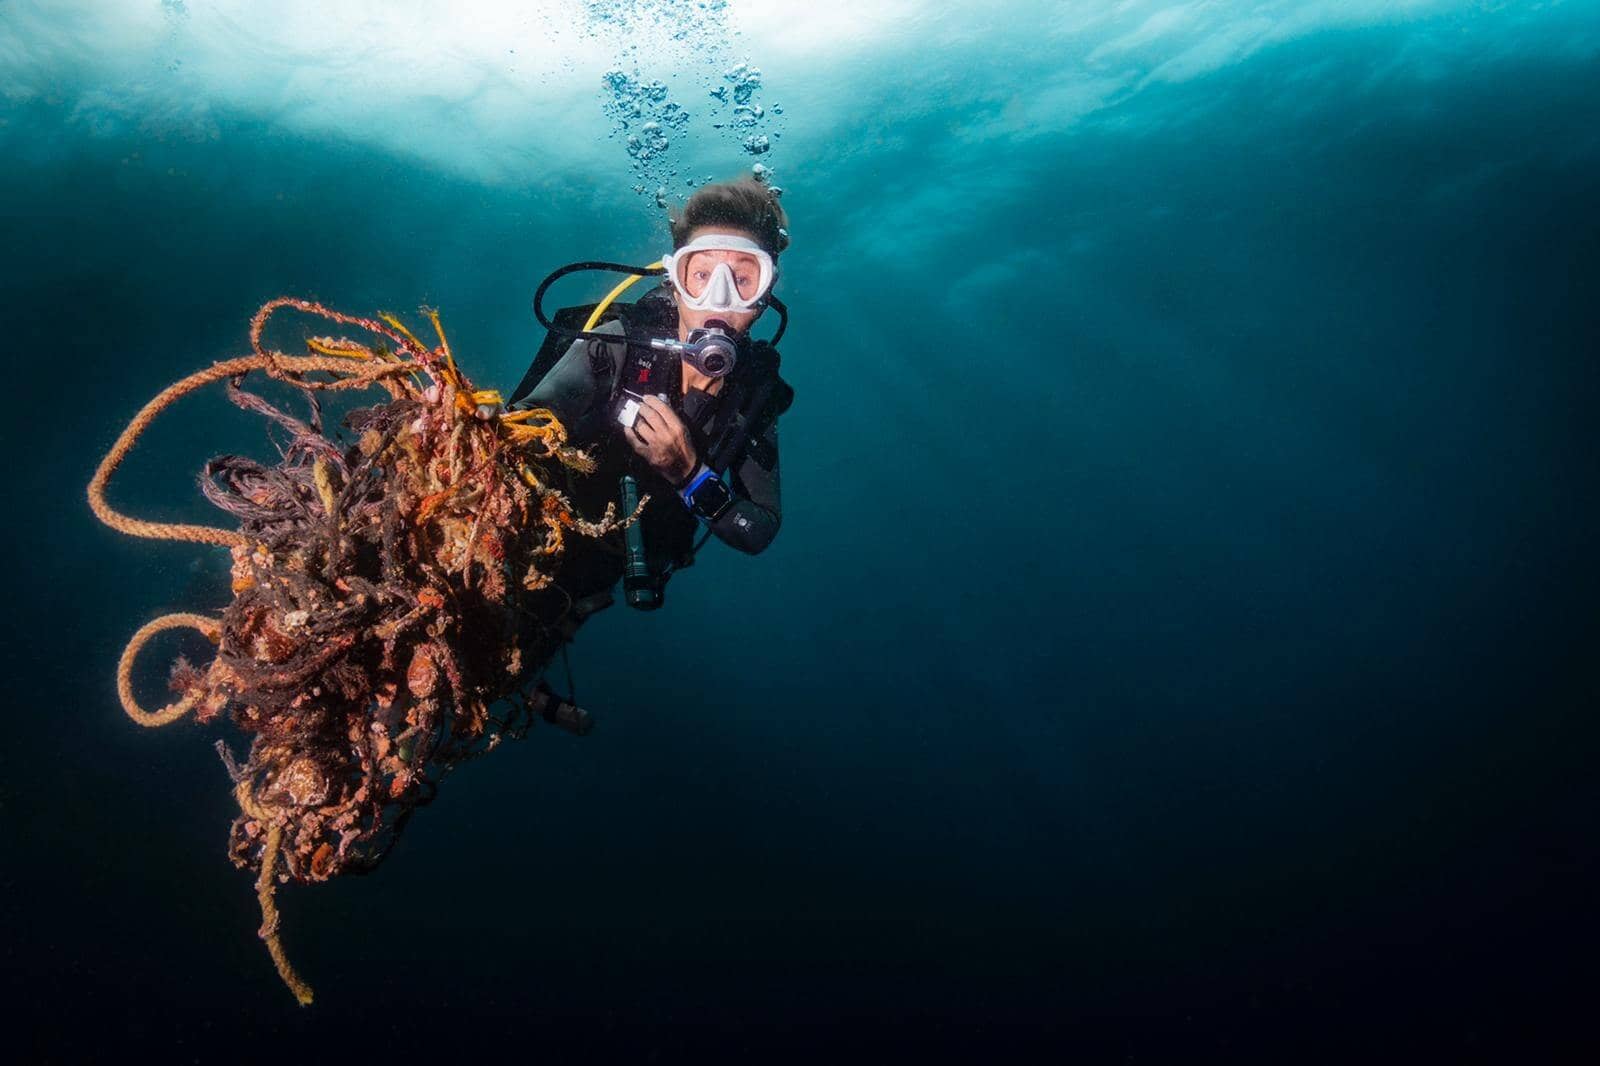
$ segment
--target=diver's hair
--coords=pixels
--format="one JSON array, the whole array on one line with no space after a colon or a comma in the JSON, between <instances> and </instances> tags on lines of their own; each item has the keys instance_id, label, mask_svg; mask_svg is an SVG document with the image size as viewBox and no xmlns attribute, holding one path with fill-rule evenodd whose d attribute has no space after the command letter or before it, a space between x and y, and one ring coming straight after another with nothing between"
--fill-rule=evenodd
<instances>
[{"instance_id":1,"label":"diver's hair","mask_svg":"<svg viewBox=\"0 0 1600 1066\"><path fill-rule=\"evenodd\" d=\"M691 232L702 226L728 226L745 230L775 258L790 244L787 217L772 188L750 176L725 182L703 185L692 194L679 215L669 216L674 250L688 243Z\"/></svg>"}]
</instances>

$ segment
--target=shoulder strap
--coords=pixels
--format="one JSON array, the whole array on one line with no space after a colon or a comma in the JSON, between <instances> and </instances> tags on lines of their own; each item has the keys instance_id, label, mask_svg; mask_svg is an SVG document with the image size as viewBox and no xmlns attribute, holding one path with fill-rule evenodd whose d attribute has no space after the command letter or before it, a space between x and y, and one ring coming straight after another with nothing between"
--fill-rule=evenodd
<instances>
[{"instance_id":1,"label":"shoulder strap","mask_svg":"<svg viewBox=\"0 0 1600 1066\"><path fill-rule=\"evenodd\" d=\"M708 465L720 475L739 458L745 447L762 436L772 421L792 404L794 391L779 375L780 358L777 350L764 340L751 343L749 373L740 376L734 412L711 449L706 461ZM773 457L756 455L757 460L765 469L770 469Z\"/></svg>"},{"instance_id":2,"label":"shoulder strap","mask_svg":"<svg viewBox=\"0 0 1600 1066\"><path fill-rule=\"evenodd\" d=\"M620 319L629 340L639 340L647 346L651 331L675 327L676 311L670 300L657 291L651 291L633 303L612 303L602 315L597 326ZM508 405L514 405L532 392L570 347L570 338L565 334L552 330L547 332L528 370L507 401ZM582 327L599 303L595 302L560 309L554 313L552 324L575 332ZM597 360L591 365L597 374L610 374L611 368L604 360Z\"/></svg>"}]
</instances>

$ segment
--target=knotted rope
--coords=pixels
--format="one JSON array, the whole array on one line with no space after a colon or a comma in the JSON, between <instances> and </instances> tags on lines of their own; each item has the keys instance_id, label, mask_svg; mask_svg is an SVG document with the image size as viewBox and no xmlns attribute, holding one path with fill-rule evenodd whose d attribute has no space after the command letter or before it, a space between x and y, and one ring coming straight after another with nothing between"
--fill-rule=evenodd
<instances>
[{"instance_id":1,"label":"knotted rope","mask_svg":"<svg viewBox=\"0 0 1600 1066\"><path fill-rule=\"evenodd\" d=\"M594 461L568 445L563 425L548 410L498 413L498 393L474 390L457 367L435 310L424 308L440 342L429 348L391 315L371 319L337 313L310 301L282 297L263 306L250 321L251 355L222 361L175 382L142 407L100 463L88 487L88 502L99 520L128 535L225 546L232 556L232 601L217 618L191 613L164 614L136 630L117 663L116 691L127 715L143 727L163 726L188 716L207 723L225 711L253 740L242 764L218 741L239 805L228 848L235 864L255 871L261 934L280 977L303 1005L313 992L289 964L279 936L278 880L316 881L377 866L414 810L434 797L440 779L456 765L526 731L533 716L518 686L559 647L563 592L549 587L566 535L609 536L640 516L582 518L537 464L550 460L587 473ZM233 403L262 415L291 434L274 467L235 455L210 460L200 485L207 498L239 519L239 529L143 520L120 513L106 501L109 481L149 425L180 397L225 379ZM139 652L158 634L182 627L196 629L218 649L204 670L178 659L170 677L176 700L155 711L139 705L131 680ZM286 306L376 334L389 344L328 337L308 338L309 357L264 349L261 334L271 312ZM389 402L345 415L356 443L340 444L322 431L318 392L377 386L388 391ZM254 371L301 390L312 408L304 422L240 385Z\"/></svg>"}]
</instances>

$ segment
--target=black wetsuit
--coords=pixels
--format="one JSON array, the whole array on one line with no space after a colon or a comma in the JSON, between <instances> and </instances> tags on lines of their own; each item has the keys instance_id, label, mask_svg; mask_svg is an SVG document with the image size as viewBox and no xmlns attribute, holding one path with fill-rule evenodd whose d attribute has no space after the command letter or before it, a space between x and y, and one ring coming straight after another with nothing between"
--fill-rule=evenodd
<instances>
[{"instance_id":1,"label":"black wetsuit","mask_svg":"<svg viewBox=\"0 0 1600 1066\"><path fill-rule=\"evenodd\" d=\"M529 394L513 405L515 409L545 407L553 411L568 429L570 444L590 450L598 441L598 471L593 475L568 474L565 489L584 518L598 519L608 503L618 500L619 477L631 471L642 493L650 496L642 521L646 548L654 574L681 567L692 561L693 542L700 525L671 484L630 447L615 422L608 402L614 382L623 369L626 345L579 338ZM709 528L722 541L750 555L762 551L775 537L781 521L776 420L775 416L729 465L734 502ZM622 577L624 559L621 533L602 539L570 535L556 582L574 601L609 589ZM682 395L681 382L672 375L674 407L687 424L698 455L703 459L728 413L719 400L730 391L725 387L713 396L694 388ZM622 334L622 323L611 320L594 332Z\"/></svg>"}]
</instances>

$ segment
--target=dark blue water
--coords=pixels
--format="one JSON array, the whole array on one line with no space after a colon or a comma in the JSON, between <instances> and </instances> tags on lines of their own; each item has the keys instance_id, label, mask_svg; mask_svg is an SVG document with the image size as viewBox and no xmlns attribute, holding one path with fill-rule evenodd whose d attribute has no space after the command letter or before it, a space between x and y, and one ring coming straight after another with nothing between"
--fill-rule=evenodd
<instances>
[{"instance_id":1,"label":"dark blue water","mask_svg":"<svg viewBox=\"0 0 1600 1066\"><path fill-rule=\"evenodd\" d=\"M90 5L0 5L0 327L9 366L6 670L9 735L0 752L6 966L15 1045L32 1062L150 1053L167 1062L486 1051L639 1061L716 1048L744 1058L1079 1054L1091 1061L1545 1061L1591 1048L1593 784L1597 282L1600 278L1600 17L1594 4L1269 5L1247 16L1094 5L1079 32L1055 6L1024 7L1000 28L975 13L902 12L828 46L755 7L731 46L760 63L788 121L771 159L793 224L780 290L794 312L783 365L799 396L783 423L784 529L762 556L708 549L652 617L617 607L587 625L572 655L579 695L601 722L583 741L546 729L454 775L376 876L281 892L286 947L319 999L298 1010L261 949L251 883L222 853L233 802L207 726L140 731L118 709L112 672L126 636L158 612L221 607L220 552L123 538L94 521L82 492L103 451L147 397L189 371L246 350L247 319L264 300L291 293L359 314L437 305L459 359L481 384L512 386L540 340L527 300L545 272L576 257L643 261L665 249L665 226L604 113L599 67L552 64L588 95L535 145L428 114L408 137L404 94L320 116L266 104L270 86L334 62L320 51L266 61L248 37L187 42L170 4L117 67ZM260 426L214 394L188 400L149 435L112 490L127 512L212 521L193 479L211 454L265 448ZM725 178L751 165L736 136L690 124L681 166ZM173 96L151 91L173 58L209 72Z\"/></svg>"}]
</instances>

